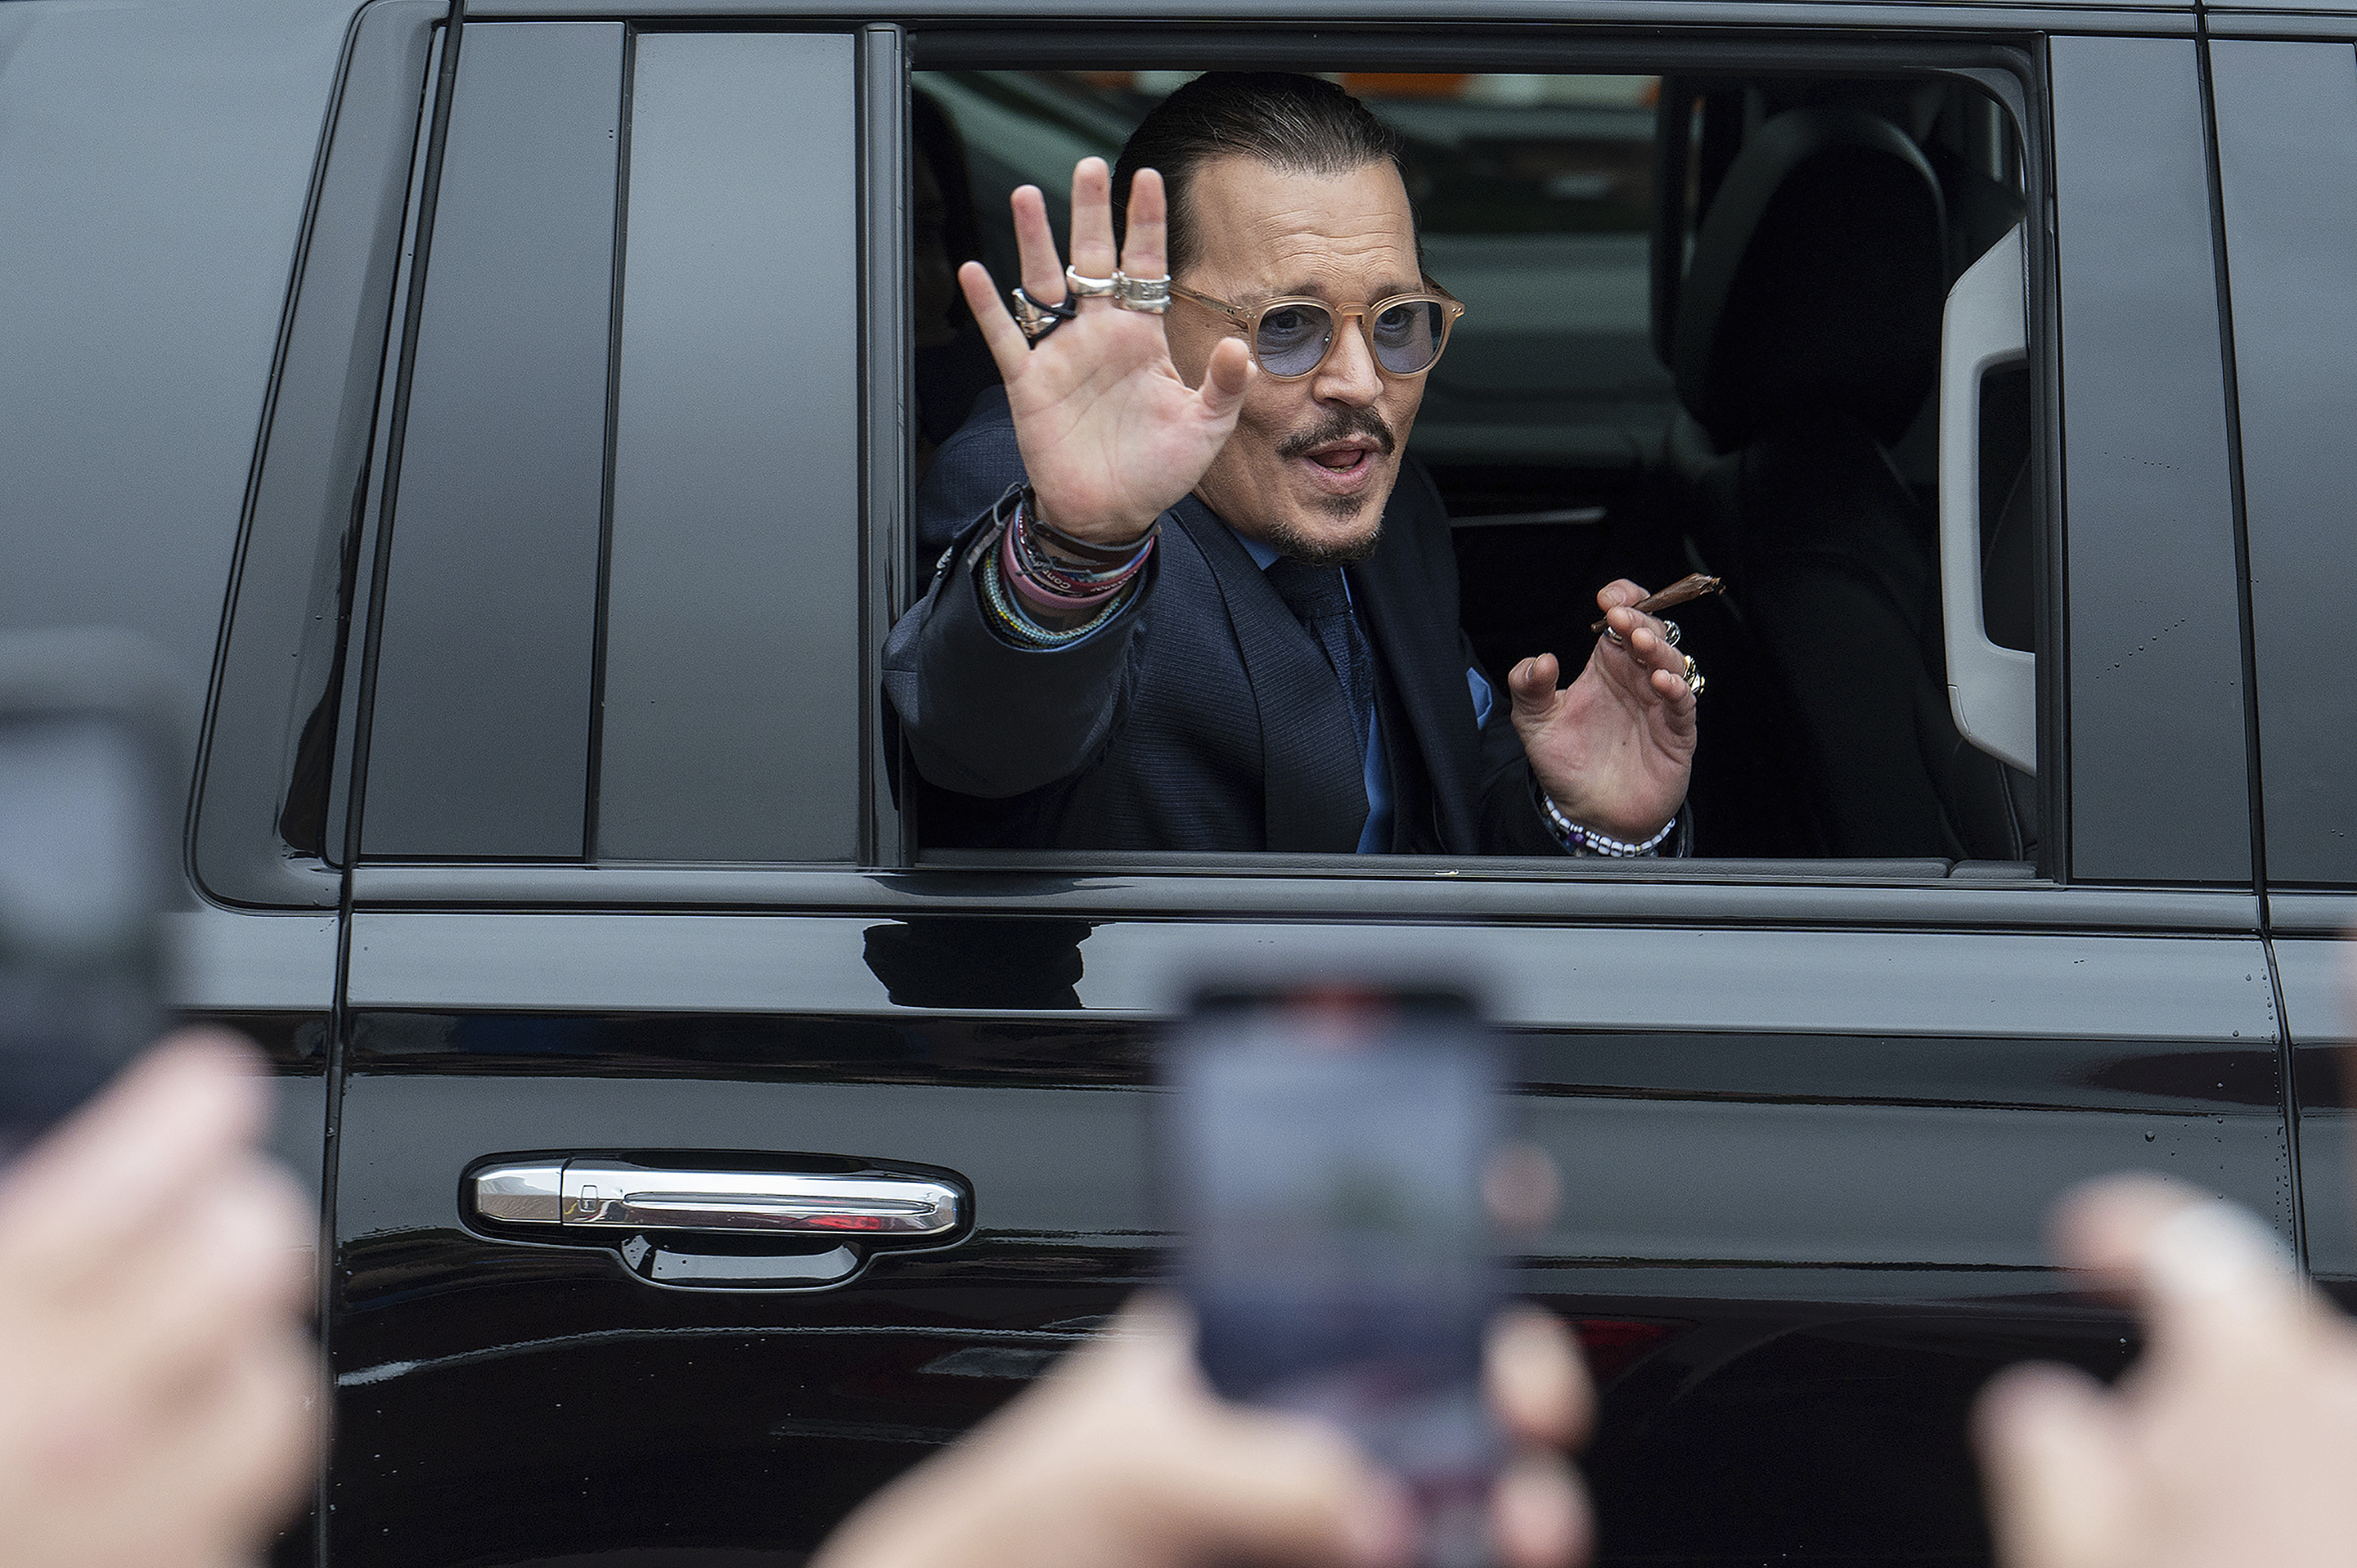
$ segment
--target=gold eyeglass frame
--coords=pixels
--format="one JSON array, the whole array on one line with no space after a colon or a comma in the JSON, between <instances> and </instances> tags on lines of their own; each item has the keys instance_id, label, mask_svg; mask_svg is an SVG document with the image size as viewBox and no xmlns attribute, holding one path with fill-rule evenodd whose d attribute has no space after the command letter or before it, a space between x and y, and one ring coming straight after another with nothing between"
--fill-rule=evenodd
<instances>
[{"instance_id":1,"label":"gold eyeglass frame","mask_svg":"<svg viewBox=\"0 0 2357 1568\"><path fill-rule=\"evenodd\" d=\"M1347 306L1316 296L1290 295L1275 297L1246 308L1174 283L1169 285L1170 293L1224 317L1242 335L1254 363L1273 381L1292 381L1316 375L1334 352L1343 320L1355 316L1371 360L1381 375L1390 379L1409 379L1430 372L1445 351L1455 324L1466 312L1467 306L1427 277L1426 290L1394 295L1363 305ZM1325 312L1337 323L1318 361L1304 371L1281 375L1261 364L1256 344L1258 325L1272 309L1302 306L1314 306ZM1389 308L1405 303L1438 304L1444 312L1439 338L1432 361L1418 371L1398 373L1383 366L1372 338L1372 321Z\"/></svg>"}]
</instances>

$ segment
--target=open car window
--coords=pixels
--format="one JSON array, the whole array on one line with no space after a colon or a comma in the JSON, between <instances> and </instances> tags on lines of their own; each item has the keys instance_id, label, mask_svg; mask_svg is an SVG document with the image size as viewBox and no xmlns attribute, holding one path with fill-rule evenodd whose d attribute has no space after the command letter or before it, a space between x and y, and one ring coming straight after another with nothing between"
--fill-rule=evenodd
<instances>
[{"instance_id":1,"label":"open car window","mask_svg":"<svg viewBox=\"0 0 2357 1568\"><path fill-rule=\"evenodd\" d=\"M1690 796L1697 855L1709 860L1833 860L2029 875L2040 855L2034 703L2040 521L2026 340L1990 354L1944 330L1960 285L1985 300L2003 293L2029 173L2010 115L1975 84L1951 76L1344 74L1337 78L1401 134L1428 273L1469 307L1430 381L1408 451L1430 474L1450 512L1463 627L1493 688L1522 658L1552 651L1573 671L1588 657L1596 590L1620 576L1657 587L1698 569L1725 578L1727 594L1677 610L1684 642L1709 680ZM1191 72L919 70L914 461L920 470L996 377L952 291L924 285L969 256L1015 276L1008 192L1037 183L1060 236L1072 162L1092 154L1112 160L1140 119ZM1951 431L1970 481L1942 486L1942 410L1967 401L1974 417ZM1943 365L1974 360L1944 402ZM1978 624L1950 624L1976 597Z\"/></svg>"}]
</instances>

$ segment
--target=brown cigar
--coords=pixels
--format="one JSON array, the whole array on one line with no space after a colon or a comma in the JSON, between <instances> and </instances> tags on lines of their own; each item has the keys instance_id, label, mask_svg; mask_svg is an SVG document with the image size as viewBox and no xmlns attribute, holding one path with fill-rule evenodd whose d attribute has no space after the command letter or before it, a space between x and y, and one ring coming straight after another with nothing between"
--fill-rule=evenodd
<instances>
[{"instance_id":1,"label":"brown cigar","mask_svg":"<svg viewBox=\"0 0 2357 1568\"><path fill-rule=\"evenodd\" d=\"M1706 595L1722 592L1724 585L1723 579L1696 572L1628 607L1638 612L1650 614L1679 605ZM1601 633L1607 629L1607 618L1599 618L1589 628L1592 633Z\"/></svg>"}]
</instances>

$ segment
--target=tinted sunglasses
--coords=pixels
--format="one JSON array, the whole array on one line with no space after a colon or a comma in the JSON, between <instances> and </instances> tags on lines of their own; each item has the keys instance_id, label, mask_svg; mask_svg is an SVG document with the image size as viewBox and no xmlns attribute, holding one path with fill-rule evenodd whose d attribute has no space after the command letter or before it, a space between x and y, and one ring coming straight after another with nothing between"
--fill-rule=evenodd
<instances>
[{"instance_id":1,"label":"tinted sunglasses","mask_svg":"<svg viewBox=\"0 0 2357 1568\"><path fill-rule=\"evenodd\" d=\"M1435 292L1396 295L1361 306L1345 306L1305 296L1281 296L1245 308L1174 284L1170 293L1223 316L1241 332L1262 372L1282 381L1300 379L1314 373L1333 351L1338 317L1356 317L1376 366L1385 374L1403 377L1424 373L1438 360L1456 320L1465 313L1465 306L1431 285Z\"/></svg>"}]
</instances>

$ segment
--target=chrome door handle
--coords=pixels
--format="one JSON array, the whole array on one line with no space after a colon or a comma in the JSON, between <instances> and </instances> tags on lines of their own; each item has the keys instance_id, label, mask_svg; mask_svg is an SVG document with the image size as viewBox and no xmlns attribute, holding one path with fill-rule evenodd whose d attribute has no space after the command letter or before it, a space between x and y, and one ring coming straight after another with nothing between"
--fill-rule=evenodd
<instances>
[{"instance_id":1,"label":"chrome door handle","mask_svg":"<svg viewBox=\"0 0 2357 1568\"><path fill-rule=\"evenodd\" d=\"M954 1185L930 1177L872 1169L849 1175L655 1168L604 1157L510 1162L477 1167L468 1177L469 1198L478 1216L502 1224L553 1225L565 1230L656 1230L775 1235L789 1234L907 1241L948 1235L961 1224L963 1194Z\"/></svg>"}]
</instances>

